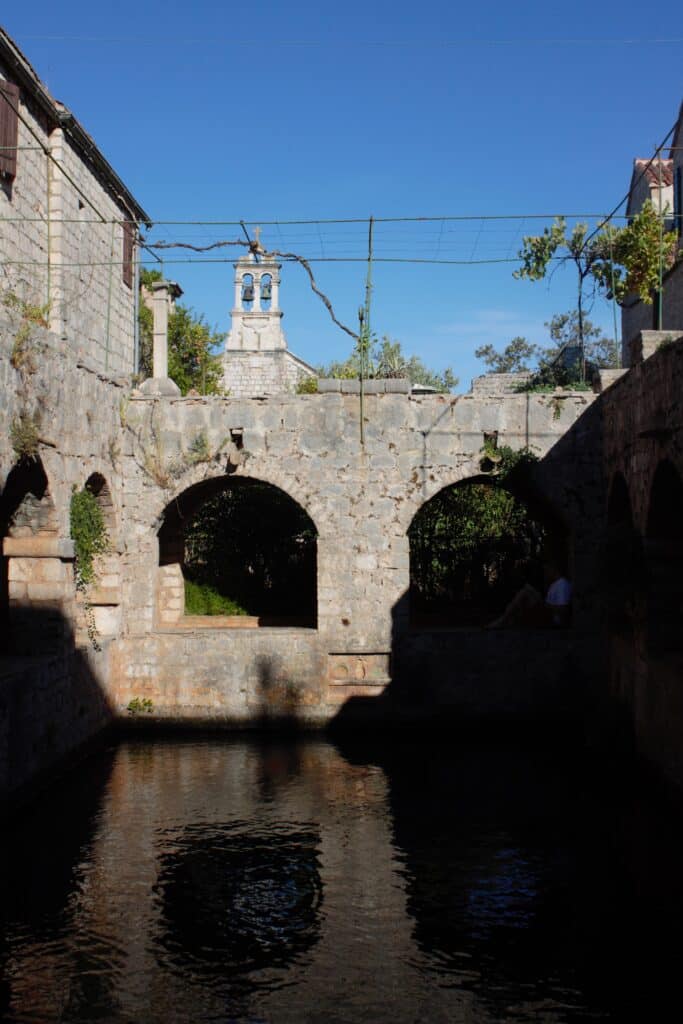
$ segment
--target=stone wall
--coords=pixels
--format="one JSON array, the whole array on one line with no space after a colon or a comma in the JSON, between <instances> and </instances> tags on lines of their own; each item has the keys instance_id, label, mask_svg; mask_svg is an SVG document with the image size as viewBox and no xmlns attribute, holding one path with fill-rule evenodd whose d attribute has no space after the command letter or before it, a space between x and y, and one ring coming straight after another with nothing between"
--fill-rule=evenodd
<instances>
[{"instance_id":1,"label":"stone wall","mask_svg":"<svg viewBox=\"0 0 683 1024\"><path fill-rule=\"evenodd\" d=\"M72 346L34 323L24 342L24 357L18 369L12 363L22 319L0 310L0 521L3 528L0 587L0 804L52 770L62 758L100 730L113 715L108 689L111 676L109 661L112 639L120 634L120 600L116 595L118 583L122 486L121 439L121 400L125 393L123 384L77 362ZM97 652L89 641L86 611L76 592L73 569L75 548L70 538L69 509L72 488L82 489L95 472L106 482L111 550L100 562L100 587L89 594L101 652ZM19 459L12 446L12 427L25 416L36 419L38 438L37 462L29 458ZM45 472L45 493L23 492L17 478L30 482ZM9 524L2 517L12 514Z\"/></svg>"},{"instance_id":2,"label":"stone wall","mask_svg":"<svg viewBox=\"0 0 683 1024\"><path fill-rule=\"evenodd\" d=\"M135 301L133 288L123 281L123 221L131 218L124 205L104 186L62 128L48 124L46 116L22 90L18 134L17 170L15 180L0 187L0 259L4 271L0 295L0 304L15 297L34 306L43 308L54 334L64 338L77 355L86 357L95 368L110 373L132 373L134 369Z\"/></svg>"},{"instance_id":3,"label":"stone wall","mask_svg":"<svg viewBox=\"0 0 683 1024\"><path fill-rule=\"evenodd\" d=\"M268 351L240 351L226 350L223 359L223 387L229 396L238 398L295 393L299 380L316 375L312 368L285 349Z\"/></svg>"},{"instance_id":4,"label":"stone wall","mask_svg":"<svg viewBox=\"0 0 683 1024\"><path fill-rule=\"evenodd\" d=\"M631 345L641 331L654 331L657 325L657 299L653 304L648 305L639 301L627 304L622 307L622 362L624 366L631 366L635 360L631 356ZM681 261L664 278L662 310L662 329L666 332L680 333L683 329L683 261Z\"/></svg>"},{"instance_id":5,"label":"stone wall","mask_svg":"<svg viewBox=\"0 0 683 1024\"><path fill-rule=\"evenodd\" d=\"M484 433L498 431L500 443L534 448L542 458L537 484L572 534L577 591L577 630L590 625L593 596L588 537L598 513L585 514L592 503L599 507L602 483L599 443L585 444L599 426L591 412L596 397L590 394L516 395L492 402L470 395L413 397L406 394L370 394L366 400L365 449L359 442L358 396L334 393L306 396L281 396L264 401L209 398L154 400L134 395L127 408L128 437L125 452L129 458L123 503L126 543L123 579L124 626L116 690L119 708L136 698L151 699L163 719L177 715L240 724L251 719L264 657L273 654L273 704L286 718L293 700L300 720L320 723L336 716L348 698L381 696L393 682L399 641L411 646L406 595L409 582L408 526L421 506L444 486L478 475ZM297 501L313 520L318 534L318 629L239 629L185 620L180 610L179 566L159 565L158 531L166 511L194 487L212 479L228 481L244 476L274 484ZM209 456L199 464L191 457L193 439L204 437ZM441 648L444 666L456 655L457 641ZM579 495L579 476L585 479L585 495ZM239 451L225 440L240 438ZM478 638L483 651L488 641L482 632ZM501 654L499 663L502 674L508 656Z\"/></svg>"},{"instance_id":6,"label":"stone wall","mask_svg":"<svg viewBox=\"0 0 683 1024\"><path fill-rule=\"evenodd\" d=\"M60 701L58 751L72 748L112 715L130 719L129 705L153 708L144 720L254 726L280 721L317 726L339 719L402 717L452 711L517 718L528 715L554 659L565 656L527 634L492 638L484 631L454 631L439 638L411 630L408 613L409 559L408 527L423 504L444 487L479 475L484 434L498 433L499 443L532 448L540 457L536 482L538 494L569 532L576 594L573 641L576 672L599 670L593 563L604 510L600 403L593 394L509 395L493 399L472 394L413 396L399 391L368 394L365 400L365 446L360 445L359 396L338 391L315 395L280 395L265 399L222 397L151 398L75 359L72 346L37 326L30 331L30 360L17 369L11 364L19 321L5 318L0 325L0 383L8 400L0 407L0 486L18 465L8 435L19 414L41 412L39 454L47 482L46 495L37 502L29 495L5 534L5 565L14 586L8 611L14 635L23 620L29 637L44 635L37 625L46 611L61 620L57 649L44 651L39 663L10 668L37 714L24 718L17 743L44 751L44 758L27 754L31 774L54 763L52 751L39 739L48 727L44 659L61 658L50 700ZM242 476L267 482L286 492L309 514L317 530L317 628L235 628L231 623L183 617L179 553L160 566L159 531L166 515L192 488L211 480L225 485ZM72 489L96 479L112 542L99 567L99 583L88 595L90 613L74 590L68 508ZM86 662L94 712L82 712L67 684L72 666ZM89 659L88 617L93 614L103 655ZM525 651L524 676L509 669L512 649ZM36 550L36 536L47 526L54 549ZM556 693L546 688L537 705L547 711Z\"/></svg>"},{"instance_id":7,"label":"stone wall","mask_svg":"<svg viewBox=\"0 0 683 1024\"><path fill-rule=\"evenodd\" d=\"M603 402L605 457L608 494L620 480L624 483L629 517L614 523L616 554L608 564L613 577L605 580L606 602L612 613L608 631L610 692L614 707L620 710L627 728L632 731L637 748L674 786L683 787L683 703L681 685L682 655L677 642L665 650L654 650L650 640L653 598L656 615L665 614L677 636L683 636L683 553L677 538L667 543L666 552L657 552L657 541L651 535L650 515L654 481L659 468L668 464L683 480L683 425L680 414L680 398L683 387L683 341L662 347L635 366L605 394ZM667 561L664 580L658 558L662 553Z\"/></svg>"},{"instance_id":8,"label":"stone wall","mask_svg":"<svg viewBox=\"0 0 683 1024\"><path fill-rule=\"evenodd\" d=\"M498 396L516 393L522 385L528 382L533 374L527 372L520 372L516 373L488 373L472 379L472 393L481 396Z\"/></svg>"},{"instance_id":9,"label":"stone wall","mask_svg":"<svg viewBox=\"0 0 683 1024\"><path fill-rule=\"evenodd\" d=\"M24 100L21 109L33 132L20 120L18 126L17 174L14 182L0 185L0 258L5 266L2 286L31 304L42 306L48 302L48 265L50 197L50 178L49 159L42 148L48 146L49 134L45 115ZM8 78L0 64L0 77Z\"/></svg>"}]
</instances>

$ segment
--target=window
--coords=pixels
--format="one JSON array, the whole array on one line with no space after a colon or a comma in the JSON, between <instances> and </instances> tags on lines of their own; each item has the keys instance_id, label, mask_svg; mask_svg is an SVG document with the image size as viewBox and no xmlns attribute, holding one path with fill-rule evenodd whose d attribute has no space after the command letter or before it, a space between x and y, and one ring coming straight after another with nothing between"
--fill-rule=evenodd
<instances>
[{"instance_id":1,"label":"window","mask_svg":"<svg viewBox=\"0 0 683 1024\"><path fill-rule=\"evenodd\" d=\"M18 118L17 113L19 102L19 88L12 83L0 79L0 178L12 181L16 175L18 132Z\"/></svg>"},{"instance_id":2,"label":"window","mask_svg":"<svg viewBox=\"0 0 683 1024\"><path fill-rule=\"evenodd\" d=\"M133 263L135 236L135 226L130 222L127 221L122 224L123 230L123 251L122 274L123 283L127 285L130 289L133 287Z\"/></svg>"},{"instance_id":3,"label":"window","mask_svg":"<svg viewBox=\"0 0 683 1024\"><path fill-rule=\"evenodd\" d=\"M680 165L676 167L674 181L674 203L675 225L679 235L683 235L683 167Z\"/></svg>"}]
</instances>

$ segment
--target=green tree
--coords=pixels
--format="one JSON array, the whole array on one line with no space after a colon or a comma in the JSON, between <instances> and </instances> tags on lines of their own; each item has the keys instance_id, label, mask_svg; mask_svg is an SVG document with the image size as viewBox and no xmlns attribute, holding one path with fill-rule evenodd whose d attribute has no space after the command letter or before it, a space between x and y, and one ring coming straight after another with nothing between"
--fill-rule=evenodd
<instances>
[{"instance_id":1,"label":"green tree","mask_svg":"<svg viewBox=\"0 0 683 1024\"><path fill-rule=\"evenodd\" d=\"M449 367L442 371L430 369L417 355L405 356L400 342L384 336L380 342L375 336L371 343L367 367L368 377L377 379L398 378L408 378L412 383L435 388L438 392L449 392L458 385L458 379ZM348 378L358 378L360 367L359 354L356 349L347 360L334 362L316 368L321 377Z\"/></svg>"},{"instance_id":2,"label":"green tree","mask_svg":"<svg viewBox=\"0 0 683 1024\"><path fill-rule=\"evenodd\" d=\"M169 315L168 334L168 369L170 378L174 380L184 395L193 388L205 395L221 393L222 370L218 351L224 343L225 335L210 328L203 317L184 305L177 305ZM143 379L152 375L152 349L153 315L149 307L142 299L139 306L140 372ZM154 270L142 270L140 278L141 287L149 288L153 282L162 279L162 273Z\"/></svg>"},{"instance_id":3,"label":"green tree","mask_svg":"<svg viewBox=\"0 0 683 1024\"><path fill-rule=\"evenodd\" d=\"M582 378L582 360L584 359L589 372L604 368L617 368L619 364L619 351L615 340L604 335L602 331L584 316L583 321L583 356L579 327L579 314L576 309L556 315L544 324L548 330L551 345L545 346L532 344L522 337L514 338L502 351L498 351L491 345L482 346L475 351L475 356L483 360L491 371L495 373L533 371L531 386L553 387L577 384Z\"/></svg>"},{"instance_id":4,"label":"green tree","mask_svg":"<svg viewBox=\"0 0 683 1024\"><path fill-rule=\"evenodd\" d=\"M502 351L498 351L490 344L481 346L475 350L475 357L482 360L490 371L494 373L510 373L525 372L531 370L538 357L538 347L521 336L516 336Z\"/></svg>"},{"instance_id":5,"label":"green tree","mask_svg":"<svg viewBox=\"0 0 683 1024\"><path fill-rule=\"evenodd\" d=\"M450 622L481 622L499 614L524 581L522 575L532 573L542 580L542 565L547 543L547 532L543 524L533 517L526 506L505 487L506 483L514 482L516 487L524 484L536 460L529 451L514 452L506 447L490 450L496 454L498 471L495 477L447 487L422 506L409 527L411 599L418 614L446 614Z\"/></svg>"},{"instance_id":6,"label":"green tree","mask_svg":"<svg viewBox=\"0 0 683 1024\"><path fill-rule=\"evenodd\" d=\"M525 236L519 255L523 265L512 275L518 279L541 280L546 277L552 261L573 262L577 272L577 328L580 345L585 344L584 307L586 282L590 279L601 292L621 303L630 295L637 294L642 301L651 304L659 283L660 267L665 273L679 258L677 233L663 231L662 220L651 202L647 201L626 227L615 227L609 224L596 233L589 233L588 224L577 223L569 232L565 218L560 217L539 236Z\"/></svg>"},{"instance_id":7,"label":"green tree","mask_svg":"<svg viewBox=\"0 0 683 1024\"><path fill-rule=\"evenodd\" d=\"M583 324L583 333L586 361L595 368L619 368L619 351L615 339L606 337L601 330L588 319L584 317ZM564 348L580 344L580 336L577 310L573 310L560 314L555 314L545 325L548 329L553 345L540 351L540 362L548 362L554 360Z\"/></svg>"}]
</instances>

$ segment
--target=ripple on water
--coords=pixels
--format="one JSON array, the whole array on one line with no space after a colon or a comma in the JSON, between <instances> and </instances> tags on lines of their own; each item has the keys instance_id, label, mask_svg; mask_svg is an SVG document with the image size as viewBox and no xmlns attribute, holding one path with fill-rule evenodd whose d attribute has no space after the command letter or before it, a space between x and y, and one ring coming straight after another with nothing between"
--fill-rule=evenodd
<instances>
[{"instance_id":1,"label":"ripple on water","mask_svg":"<svg viewBox=\"0 0 683 1024\"><path fill-rule=\"evenodd\" d=\"M198 973L203 981L220 987L226 980L287 966L313 946L319 938L322 891L318 855L320 835L316 827L279 823L265 829L263 823L237 821L226 824L197 824L159 833L159 842L162 849L158 879L154 889L160 912L160 929L157 939L159 958L164 964L185 977Z\"/></svg>"}]
</instances>

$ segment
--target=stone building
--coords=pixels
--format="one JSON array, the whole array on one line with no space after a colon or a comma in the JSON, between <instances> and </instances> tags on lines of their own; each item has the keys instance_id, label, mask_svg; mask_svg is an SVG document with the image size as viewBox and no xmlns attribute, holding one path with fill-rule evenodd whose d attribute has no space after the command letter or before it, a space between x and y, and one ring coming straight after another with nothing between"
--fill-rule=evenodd
<instances>
[{"instance_id":1,"label":"stone building","mask_svg":"<svg viewBox=\"0 0 683 1024\"><path fill-rule=\"evenodd\" d=\"M640 159L635 160L630 189L626 216L631 217L640 210L647 199L651 200L655 208L665 211L665 223L667 230L676 230L683 246L683 107L682 103L667 158L651 161ZM662 330L678 332L683 326L683 261L679 261L663 278L662 307L661 325L659 321L659 305L656 297L651 305L645 304L636 297L630 299L622 306L622 364L627 367L638 361L631 350L632 343L641 331Z\"/></svg>"},{"instance_id":2,"label":"stone building","mask_svg":"<svg viewBox=\"0 0 683 1024\"><path fill-rule=\"evenodd\" d=\"M61 337L93 367L113 373L132 373L137 369L136 330L138 224L150 220L75 116L52 96L14 42L0 28L0 262L3 268L0 301L34 307L56 336Z\"/></svg>"},{"instance_id":3,"label":"stone building","mask_svg":"<svg viewBox=\"0 0 683 1024\"><path fill-rule=\"evenodd\" d=\"M300 380L316 376L316 370L289 351L282 325L283 314L279 305L280 275L281 266L276 260L250 252L235 263L235 288L232 327L227 339L224 357L224 389L233 397L255 397L290 393L294 392Z\"/></svg>"}]
</instances>

